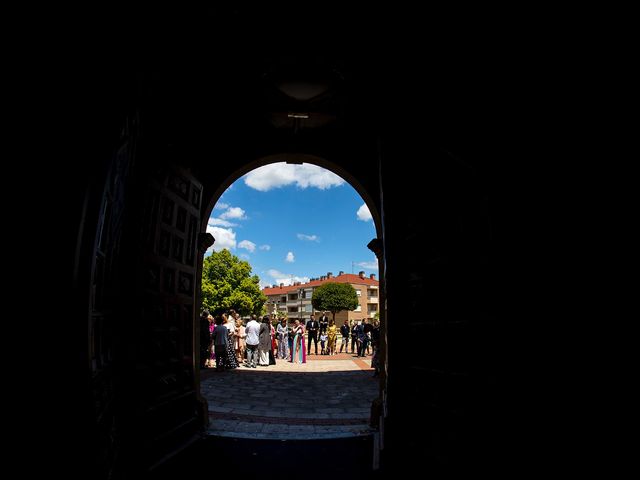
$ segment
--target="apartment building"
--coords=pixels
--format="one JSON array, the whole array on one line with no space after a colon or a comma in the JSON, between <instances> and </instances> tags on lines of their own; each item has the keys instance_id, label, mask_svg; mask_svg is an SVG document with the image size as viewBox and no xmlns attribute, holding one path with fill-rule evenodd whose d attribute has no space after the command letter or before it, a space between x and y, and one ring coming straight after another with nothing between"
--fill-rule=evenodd
<instances>
[{"instance_id":1,"label":"apartment building","mask_svg":"<svg viewBox=\"0 0 640 480\"><path fill-rule=\"evenodd\" d=\"M379 309L379 282L375 278L375 274L370 274L367 278L364 271L360 271L358 275L354 274L346 274L341 270L337 276L333 276L332 272L328 272L326 276L322 276L318 278L313 278L307 283L296 282L292 285L286 286L282 284L264 288L263 292L268 299L265 305L268 313L283 312L292 320L298 318L306 322L312 314L317 318L322 312L314 311L311 301L313 290L317 287L327 282L348 283L354 287L359 300L359 304L355 311L343 311L336 314L336 323L341 326L346 319L351 324L355 321L367 318L372 319Z\"/></svg>"}]
</instances>

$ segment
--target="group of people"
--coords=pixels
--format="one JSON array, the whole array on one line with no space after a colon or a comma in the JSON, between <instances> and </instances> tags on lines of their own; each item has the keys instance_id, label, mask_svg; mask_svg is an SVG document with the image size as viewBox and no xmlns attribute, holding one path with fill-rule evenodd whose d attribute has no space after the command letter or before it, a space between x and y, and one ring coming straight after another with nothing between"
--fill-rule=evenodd
<instances>
[{"instance_id":1,"label":"group of people","mask_svg":"<svg viewBox=\"0 0 640 480\"><path fill-rule=\"evenodd\" d=\"M287 319L282 317L275 328L270 317L266 314L259 323L257 316L253 314L245 326L238 313L234 310L213 317L208 310L204 310L201 316L201 368L215 367L219 371L236 368L243 363L246 368L274 365L277 358L297 363L306 363L306 357L311 354L311 344L314 343L315 355L318 355L318 340L320 340L322 355L336 355L338 331L334 321L329 319L325 311L318 321L312 314L305 327L297 318L292 325L287 325ZM379 327L376 321L373 326L366 319L354 323L351 328L346 320L340 328L341 341L339 353L349 353L349 337L351 337L351 353L363 357L369 353L369 345L372 345L373 352L372 367L376 360L376 353L379 336Z\"/></svg>"},{"instance_id":2,"label":"group of people","mask_svg":"<svg viewBox=\"0 0 640 480\"><path fill-rule=\"evenodd\" d=\"M351 327L346 319L340 328L341 340L340 348L339 352L336 352L337 335L338 330L333 320L329 320L325 311L318 321L312 314L306 325L308 333L308 347L307 354L311 355L311 343L314 343L315 354L318 355L318 338L320 341L322 355L333 355L344 352L349 354L349 338L351 338L351 353L361 357L368 355L370 346L375 350L379 337L379 323L370 324L366 318L361 321L355 321Z\"/></svg>"},{"instance_id":3,"label":"group of people","mask_svg":"<svg viewBox=\"0 0 640 480\"><path fill-rule=\"evenodd\" d=\"M234 310L218 315L214 318L208 310L204 310L201 315L201 367L205 368L214 366L214 362L217 369L220 370L237 368L240 360L243 356L244 340L246 337L246 330L240 317Z\"/></svg>"},{"instance_id":4,"label":"group of people","mask_svg":"<svg viewBox=\"0 0 640 480\"><path fill-rule=\"evenodd\" d=\"M280 323L277 330L272 324L269 316L264 316L259 323L256 315L252 315L250 319L245 326L238 313L234 310L213 317L208 310L204 310L201 315L201 368L211 368L215 367L217 371L222 371L236 368L241 364L249 368L260 366L274 365L276 357L299 363L306 363L306 357L304 347L304 328L297 319L293 327L288 327L284 318ZM283 331L287 335L284 339Z\"/></svg>"}]
</instances>

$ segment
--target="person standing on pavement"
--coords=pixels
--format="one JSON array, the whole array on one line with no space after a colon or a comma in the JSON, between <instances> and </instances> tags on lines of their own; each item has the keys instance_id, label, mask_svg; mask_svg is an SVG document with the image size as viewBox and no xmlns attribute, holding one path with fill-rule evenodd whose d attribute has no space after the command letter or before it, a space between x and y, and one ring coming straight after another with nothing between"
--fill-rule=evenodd
<instances>
[{"instance_id":1,"label":"person standing on pavement","mask_svg":"<svg viewBox=\"0 0 640 480\"><path fill-rule=\"evenodd\" d=\"M364 323L364 319L363 322L359 322L356 328L357 344L358 344L357 351L357 357L364 357L365 342Z\"/></svg>"},{"instance_id":2,"label":"person standing on pavement","mask_svg":"<svg viewBox=\"0 0 640 480\"><path fill-rule=\"evenodd\" d=\"M276 361L275 357L277 353L276 332L274 325L273 320L269 320L270 334L270 339L271 345L270 343L269 358L269 365L275 365Z\"/></svg>"},{"instance_id":3,"label":"person standing on pavement","mask_svg":"<svg viewBox=\"0 0 640 480\"><path fill-rule=\"evenodd\" d=\"M310 355L311 343L313 339L315 350L315 355L318 355L317 349L318 345L318 336L319 324L317 320L315 320L313 315L311 315L309 321L307 322L308 340L307 351L307 355Z\"/></svg>"},{"instance_id":4,"label":"person standing on pavement","mask_svg":"<svg viewBox=\"0 0 640 480\"><path fill-rule=\"evenodd\" d=\"M288 325L287 329L288 343L288 358L290 359L292 354L293 348L293 344L295 335L293 331L293 327L292 325Z\"/></svg>"},{"instance_id":5,"label":"person standing on pavement","mask_svg":"<svg viewBox=\"0 0 640 480\"><path fill-rule=\"evenodd\" d=\"M225 367L229 369L234 369L238 367L235 351L235 320L232 315L221 314L224 321L224 324L228 332L229 340L227 344L227 353L225 361ZM216 356L217 359L217 353Z\"/></svg>"},{"instance_id":6,"label":"person standing on pavement","mask_svg":"<svg viewBox=\"0 0 640 480\"><path fill-rule=\"evenodd\" d=\"M244 358L246 345L246 334L242 319L238 315L235 322L236 332L235 338L236 340L236 347L235 349L238 363L242 363Z\"/></svg>"},{"instance_id":7,"label":"person standing on pavement","mask_svg":"<svg viewBox=\"0 0 640 480\"><path fill-rule=\"evenodd\" d=\"M296 362L301 364L306 362L305 348L304 337L304 328L299 319L296 319L293 329L294 336L291 360L292 364Z\"/></svg>"},{"instance_id":8,"label":"person standing on pavement","mask_svg":"<svg viewBox=\"0 0 640 480\"><path fill-rule=\"evenodd\" d=\"M327 334L325 333L321 333L320 336L321 351L321 355L326 355L328 352L327 348L326 350Z\"/></svg>"},{"instance_id":9,"label":"person standing on pavement","mask_svg":"<svg viewBox=\"0 0 640 480\"><path fill-rule=\"evenodd\" d=\"M277 340L278 348L277 350L278 354L278 358L284 359L288 357L289 350L288 345L288 331L286 322L287 322L286 318L282 318L280 322L277 327Z\"/></svg>"},{"instance_id":10,"label":"person standing on pavement","mask_svg":"<svg viewBox=\"0 0 640 480\"><path fill-rule=\"evenodd\" d=\"M351 352L352 354L356 353L356 349L358 346L358 336L357 334L358 322L356 321L355 320L351 328Z\"/></svg>"},{"instance_id":11,"label":"person standing on pavement","mask_svg":"<svg viewBox=\"0 0 640 480\"><path fill-rule=\"evenodd\" d=\"M223 320L222 316L216 316L215 321L216 327L213 332L213 343L215 351L216 365L216 371L220 372L225 370L225 362L229 340L227 328L223 324Z\"/></svg>"},{"instance_id":12,"label":"person standing on pavement","mask_svg":"<svg viewBox=\"0 0 640 480\"><path fill-rule=\"evenodd\" d=\"M328 355L336 355L336 350L337 334L338 330L333 319L329 320L329 326L327 330L328 342Z\"/></svg>"},{"instance_id":13,"label":"person standing on pavement","mask_svg":"<svg viewBox=\"0 0 640 480\"><path fill-rule=\"evenodd\" d=\"M371 366L374 370L373 378L379 376L380 370L380 357L379 353L380 331L379 322L374 320L373 329L371 334L372 354Z\"/></svg>"},{"instance_id":14,"label":"person standing on pavement","mask_svg":"<svg viewBox=\"0 0 640 480\"><path fill-rule=\"evenodd\" d=\"M213 368L215 363L215 349L213 345L213 333L216 327L215 323L214 318L210 313L208 317L209 325L209 335L211 339L210 343L208 365L209 367Z\"/></svg>"},{"instance_id":15,"label":"person standing on pavement","mask_svg":"<svg viewBox=\"0 0 640 480\"><path fill-rule=\"evenodd\" d=\"M246 338L247 361L245 366L249 368L255 368L258 361L258 350L259 340L260 324L256 320L256 316L252 314L252 317L245 328Z\"/></svg>"},{"instance_id":16,"label":"person standing on pavement","mask_svg":"<svg viewBox=\"0 0 640 480\"><path fill-rule=\"evenodd\" d=\"M373 327L369 322L368 324L368 319L364 318L366 319L363 319L363 329L365 336L364 341L365 345L366 355L370 354L369 353L369 346L370 344Z\"/></svg>"},{"instance_id":17,"label":"person standing on pavement","mask_svg":"<svg viewBox=\"0 0 640 480\"><path fill-rule=\"evenodd\" d=\"M209 311L205 309L202 312L200 318L200 368L206 368L209 364L211 348L211 342L210 325L211 321L207 318L210 316Z\"/></svg>"},{"instance_id":18,"label":"person standing on pavement","mask_svg":"<svg viewBox=\"0 0 640 480\"><path fill-rule=\"evenodd\" d=\"M320 318L319 325L319 334L326 333L329 325L329 317L327 316L327 312L323 312L323 314Z\"/></svg>"},{"instance_id":19,"label":"person standing on pavement","mask_svg":"<svg viewBox=\"0 0 640 480\"><path fill-rule=\"evenodd\" d=\"M345 320L343 325L340 328L341 335L342 337L340 349L340 353L342 353L344 346L345 352L346 353L348 353L348 347L349 331L350 331L347 320Z\"/></svg>"},{"instance_id":20,"label":"person standing on pavement","mask_svg":"<svg viewBox=\"0 0 640 480\"><path fill-rule=\"evenodd\" d=\"M259 365L265 367L269 365L269 352L271 348L271 327L269 317L265 315L262 320L259 331Z\"/></svg>"}]
</instances>

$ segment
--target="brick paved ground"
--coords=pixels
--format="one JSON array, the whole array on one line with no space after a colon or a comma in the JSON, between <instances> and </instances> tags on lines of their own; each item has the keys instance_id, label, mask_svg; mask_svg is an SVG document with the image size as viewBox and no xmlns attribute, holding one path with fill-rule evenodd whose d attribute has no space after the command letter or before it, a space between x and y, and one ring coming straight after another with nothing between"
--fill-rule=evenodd
<instances>
[{"instance_id":1,"label":"brick paved ground","mask_svg":"<svg viewBox=\"0 0 640 480\"><path fill-rule=\"evenodd\" d=\"M370 434L371 430L368 426L371 402L377 397L379 384L370 367L371 357L357 358L348 353L332 356L312 355L307 358L307 363L301 365L279 360L275 366L251 368L241 367L232 371L216 372L214 368L202 371L202 391L209 404L210 420L209 434L239 438L284 439L312 439L346 437Z\"/></svg>"}]
</instances>

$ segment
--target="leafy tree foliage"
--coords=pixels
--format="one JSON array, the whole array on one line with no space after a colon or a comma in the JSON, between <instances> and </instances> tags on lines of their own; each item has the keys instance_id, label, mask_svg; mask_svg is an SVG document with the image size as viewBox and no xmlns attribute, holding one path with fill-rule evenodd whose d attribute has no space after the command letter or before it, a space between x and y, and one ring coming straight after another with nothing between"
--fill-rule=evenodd
<instances>
[{"instance_id":1,"label":"leafy tree foliage","mask_svg":"<svg viewBox=\"0 0 640 480\"><path fill-rule=\"evenodd\" d=\"M249 263L241 260L226 249L219 252L213 252L211 256L205 258L203 263L202 294L203 308L209 309L213 313L234 309L241 315L260 314L267 299L260 289L258 275L251 276L251 267Z\"/></svg>"},{"instance_id":2,"label":"leafy tree foliage","mask_svg":"<svg viewBox=\"0 0 640 480\"><path fill-rule=\"evenodd\" d=\"M334 322L336 313L345 310L355 310L359 303L356 291L351 284L330 282L322 285L314 289L312 299L312 304L315 310L329 311L332 313Z\"/></svg>"}]
</instances>

